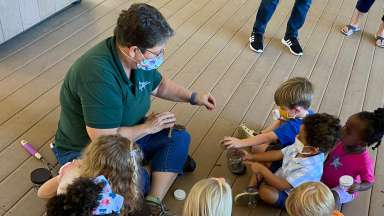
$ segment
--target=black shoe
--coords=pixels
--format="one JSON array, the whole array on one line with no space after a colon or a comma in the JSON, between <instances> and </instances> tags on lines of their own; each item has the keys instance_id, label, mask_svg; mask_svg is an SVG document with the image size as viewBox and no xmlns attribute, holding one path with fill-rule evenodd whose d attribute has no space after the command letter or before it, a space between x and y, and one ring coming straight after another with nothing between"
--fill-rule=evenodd
<instances>
[{"instance_id":1,"label":"black shoe","mask_svg":"<svg viewBox=\"0 0 384 216\"><path fill-rule=\"evenodd\" d=\"M252 33L251 37L249 38L250 44L250 49L258 53L262 53L263 51L263 35Z\"/></svg>"},{"instance_id":2,"label":"black shoe","mask_svg":"<svg viewBox=\"0 0 384 216\"><path fill-rule=\"evenodd\" d=\"M288 47L290 51L293 55L299 56L303 55L303 51L300 45L298 39L294 37L290 37L288 38L284 37L281 41L284 45Z\"/></svg>"},{"instance_id":3,"label":"black shoe","mask_svg":"<svg viewBox=\"0 0 384 216\"><path fill-rule=\"evenodd\" d=\"M188 156L184 164L183 171L186 172L193 172L196 168L196 163L193 158L191 158L188 154Z\"/></svg>"}]
</instances>

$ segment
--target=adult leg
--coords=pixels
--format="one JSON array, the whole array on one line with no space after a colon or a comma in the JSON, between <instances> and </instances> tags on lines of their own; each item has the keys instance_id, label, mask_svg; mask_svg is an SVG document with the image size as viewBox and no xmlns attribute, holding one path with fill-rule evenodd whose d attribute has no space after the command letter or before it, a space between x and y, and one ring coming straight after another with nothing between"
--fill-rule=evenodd
<instances>
[{"instance_id":1,"label":"adult leg","mask_svg":"<svg viewBox=\"0 0 384 216\"><path fill-rule=\"evenodd\" d=\"M360 21L362 16L369 11L369 10L375 1L376 0L359 0L356 5L356 9L355 9L350 22L348 26L343 27L341 31L346 35L348 36L353 34L355 32L360 30L359 25L360 27Z\"/></svg>"},{"instance_id":2,"label":"adult leg","mask_svg":"<svg viewBox=\"0 0 384 216\"><path fill-rule=\"evenodd\" d=\"M159 198L157 199L162 200L171 186L178 174L182 174L184 163L187 157L190 140L190 136L188 132L184 130L180 131L174 129L171 139L168 136L168 130L164 130L156 134L150 135L141 139L137 142L143 151L146 158L151 160L152 177L151 188L148 196Z\"/></svg>"},{"instance_id":3,"label":"adult leg","mask_svg":"<svg viewBox=\"0 0 384 216\"><path fill-rule=\"evenodd\" d=\"M285 39L292 38L297 38L299 29L302 27L305 21L307 13L311 5L312 1L313 0L296 0L289 19L287 26L285 37Z\"/></svg>"},{"instance_id":4,"label":"adult leg","mask_svg":"<svg viewBox=\"0 0 384 216\"><path fill-rule=\"evenodd\" d=\"M274 12L279 2L279 0L262 0L261 2L257 13L255 22L253 28L253 33L256 34L263 35L265 31L266 27Z\"/></svg>"},{"instance_id":5,"label":"adult leg","mask_svg":"<svg viewBox=\"0 0 384 216\"><path fill-rule=\"evenodd\" d=\"M68 162L70 162L80 157L81 153L76 151L62 151L58 149L52 143L52 147L51 149L60 165L62 166Z\"/></svg>"}]
</instances>

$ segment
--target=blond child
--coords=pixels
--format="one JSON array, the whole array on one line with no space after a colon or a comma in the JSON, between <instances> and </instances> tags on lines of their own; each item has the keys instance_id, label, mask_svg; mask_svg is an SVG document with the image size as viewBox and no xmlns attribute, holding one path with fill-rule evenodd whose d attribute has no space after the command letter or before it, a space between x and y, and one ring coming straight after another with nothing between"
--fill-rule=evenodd
<instances>
[{"instance_id":1,"label":"blond child","mask_svg":"<svg viewBox=\"0 0 384 216\"><path fill-rule=\"evenodd\" d=\"M183 212L183 216L230 216L232 211L232 195L231 188L224 178L209 178L198 181L192 188L187 198L185 203Z\"/></svg>"},{"instance_id":2,"label":"blond child","mask_svg":"<svg viewBox=\"0 0 384 216\"><path fill-rule=\"evenodd\" d=\"M59 175L44 183L38 190L38 196L41 198L51 198L57 195L66 194L68 186L78 177L93 178L101 175L105 176L111 185L114 192L122 195L127 202L125 202L125 212L137 211L140 207L143 194L149 190L149 176L139 164L141 159L140 149L127 139L119 135L110 135L100 137L88 145L84 151L80 160L75 160L64 165L59 171Z\"/></svg>"},{"instance_id":3,"label":"blond child","mask_svg":"<svg viewBox=\"0 0 384 216\"><path fill-rule=\"evenodd\" d=\"M274 121L271 126L265 129L259 134L255 136L251 136L245 139L238 139L234 137L225 137L222 143L226 148L242 148L251 146L255 152L262 152L266 151L270 144L278 142L280 147L282 148L295 142L295 138L299 132L303 119L308 115L314 114L314 112L309 108L311 104L313 93L313 87L310 81L305 78L300 77L296 77L286 81L279 86L274 95L275 104L279 107L280 114L280 118Z\"/></svg>"},{"instance_id":4,"label":"blond child","mask_svg":"<svg viewBox=\"0 0 384 216\"><path fill-rule=\"evenodd\" d=\"M285 206L289 216L344 216L335 209L335 201L333 195L331 191L327 186L320 182L307 182L294 189L289 195L286 201Z\"/></svg>"},{"instance_id":5,"label":"blond child","mask_svg":"<svg viewBox=\"0 0 384 216\"><path fill-rule=\"evenodd\" d=\"M341 133L341 127L339 119L325 113L323 114L314 114L305 118L299 134L296 139L295 143L280 150L274 150L266 152L251 154L244 150L242 151L244 155L243 159L252 171L255 181L251 180L248 188L242 193L238 194L235 198L236 203L240 205L247 205L254 202L258 196L267 203L280 208L284 207L285 201L290 191L306 182L316 181L320 181L323 171L323 164L325 159L325 155L335 144ZM274 173L267 167L260 162L272 162L282 160L282 166Z\"/></svg>"}]
</instances>

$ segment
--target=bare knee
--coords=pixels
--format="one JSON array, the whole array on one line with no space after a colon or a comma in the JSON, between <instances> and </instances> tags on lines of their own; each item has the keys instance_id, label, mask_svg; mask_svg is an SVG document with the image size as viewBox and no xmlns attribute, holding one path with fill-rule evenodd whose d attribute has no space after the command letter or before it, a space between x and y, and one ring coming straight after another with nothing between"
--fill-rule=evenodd
<instances>
[{"instance_id":1,"label":"bare knee","mask_svg":"<svg viewBox=\"0 0 384 216\"><path fill-rule=\"evenodd\" d=\"M260 187L259 191L259 195L262 200L267 203L272 205L276 203L278 199L278 191L275 189L271 187L264 184Z\"/></svg>"}]
</instances>

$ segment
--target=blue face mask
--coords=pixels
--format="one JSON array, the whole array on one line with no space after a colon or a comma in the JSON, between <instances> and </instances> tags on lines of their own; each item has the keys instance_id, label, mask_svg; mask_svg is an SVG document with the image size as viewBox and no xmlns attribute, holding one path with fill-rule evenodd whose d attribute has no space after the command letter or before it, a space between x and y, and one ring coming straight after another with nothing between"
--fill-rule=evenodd
<instances>
[{"instance_id":1,"label":"blue face mask","mask_svg":"<svg viewBox=\"0 0 384 216\"><path fill-rule=\"evenodd\" d=\"M163 53L160 53L159 55L153 58L148 59L143 56L143 60L139 63L137 64L137 68L140 69L145 70L147 71L156 69L160 67L160 66L164 61Z\"/></svg>"},{"instance_id":2,"label":"blue face mask","mask_svg":"<svg viewBox=\"0 0 384 216\"><path fill-rule=\"evenodd\" d=\"M164 52L162 51L157 55L151 52L151 53L155 55L155 57L149 59L145 58L141 51L140 52L143 58L143 59L141 62L137 63L137 69L147 70L145 71L147 71L156 69L160 67L160 66L164 61ZM136 61L135 59L131 57L127 54L121 49L120 49L123 54L127 57L135 61Z\"/></svg>"}]
</instances>

